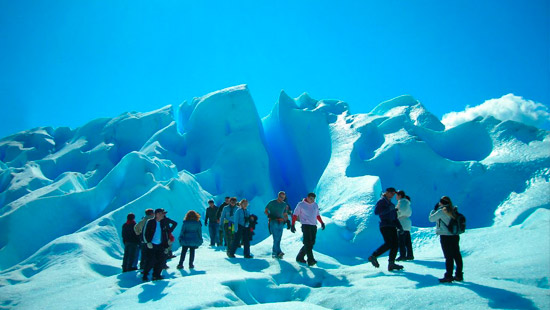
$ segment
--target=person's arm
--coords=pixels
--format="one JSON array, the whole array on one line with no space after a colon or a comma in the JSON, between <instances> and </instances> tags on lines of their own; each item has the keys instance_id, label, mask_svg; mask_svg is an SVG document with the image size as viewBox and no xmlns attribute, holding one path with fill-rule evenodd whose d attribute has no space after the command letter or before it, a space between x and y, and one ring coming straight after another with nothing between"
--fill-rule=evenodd
<instances>
[{"instance_id":1,"label":"person's arm","mask_svg":"<svg viewBox=\"0 0 550 310\"><path fill-rule=\"evenodd\" d=\"M325 228L325 224L322 219L320 215L317 215L316 219L317 217L317 219L321 224L321 229L324 230Z\"/></svg>"},{"instance_id":2,"label":"person's arm","mask_svg":"<svg viewBox=\"0 0 550 310\"><path fill-rule=\"evenodd\" d=\"M441 218L441 213L443 212L441 208L436 209L438 210L433 210L430 212L429 219L430 222L435 222L439 219Z\"/></svg>"},{"instance_id":3,"label":"person's arm","mask_svg":"<svg viewBox=\"0 0 550 310\"><path fill-rule=\"evenodd\" d=\"M177 227L178 223L175 221L169 218L167 218L168 220L168 225L170 234L172 231L173 233L173 230Z\"/></svg>"}]
</instances>

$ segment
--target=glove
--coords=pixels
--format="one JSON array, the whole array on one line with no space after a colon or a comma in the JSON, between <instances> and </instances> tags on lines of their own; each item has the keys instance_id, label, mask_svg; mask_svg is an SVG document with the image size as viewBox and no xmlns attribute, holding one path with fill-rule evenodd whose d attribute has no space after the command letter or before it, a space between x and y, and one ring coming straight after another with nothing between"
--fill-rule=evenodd
<instances>
[{"instance_id":1,"label":"glove","mask_svg":"<svg viewBox=\"0 0 550 310\"><path fill-rule=\"evenodd\" d=\"M295 225L291 225L290 229L292 233L295 233L296 231Z\"/></svg>"},{"instance_id":2,"label":"glove","mask_svg":"<svg viewBox=\"0 0 550 310\"><path fill-rule=\"evenodd\" d=\"M150 241L148 244L147 242L147 248L152 249L153 249L153 245Z\"/></svg>"},{"instance_id":3,"label":"glove","mask_svg":"<svg viewBox=\"0 0 550 310\"><path fill-rule=\"evenodd\" d=\"M325 228L325 223L321 223L321 229L324 230Z\"/></svg>"}]
</instances>

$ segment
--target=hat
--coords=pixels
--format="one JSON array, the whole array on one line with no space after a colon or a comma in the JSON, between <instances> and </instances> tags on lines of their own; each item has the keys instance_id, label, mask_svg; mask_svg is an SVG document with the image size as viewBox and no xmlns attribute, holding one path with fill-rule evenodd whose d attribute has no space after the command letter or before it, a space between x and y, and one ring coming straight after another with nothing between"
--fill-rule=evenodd
<instances>
[{"instance_id":1,"label":"hat","mask_svg":"<svg viewBox=\"0 0 550 310\"><path fill-rule=\"evenodd\" d=\"M158 213L166 213L168 212L163 209L163 208L159 208L155 210L155 214Z\"/></svg>"},{"instance_id":2,"label":"hat","mask_svg":"<svg viewBox=\"0 0 550 310\"><path fill-rule=\"evenodd\" d=\"M391 193L396 193L396 192L395 188L391 187L390 187L386 189L386 192Z\"/></svg>"}]
</instances>

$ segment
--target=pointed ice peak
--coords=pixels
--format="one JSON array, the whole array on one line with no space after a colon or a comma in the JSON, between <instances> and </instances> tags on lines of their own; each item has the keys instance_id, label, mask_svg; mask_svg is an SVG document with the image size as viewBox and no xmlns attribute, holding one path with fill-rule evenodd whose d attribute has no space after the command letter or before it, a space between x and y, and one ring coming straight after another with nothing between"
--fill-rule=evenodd
<instances>
[{"instance_id":1,"label":"pointed ice peak","mask_svg":"<svg viewBox=\"0 0 550 310\"><path fill-rule=\"evenodd\" d=\"M409 95L403 95L383 102L377 105L371 112L371 114L380 115L382 116L391 110L398 107L408 107L413 106L419 103L415 98Z\"/></svg>"},{"instance_id":2,"label":"pointed ice peak","mask_svg":"<svg viewBox=\"0 0 550 310\"><path fill-rule=\"evenodd\" d=\"M310 109L315 109L317 105L318 101L310 97L308 93L304 92L297 98L296 97L296 101L299 107L303 109L305 108Z\"/></svg>"},{"instance_id":3,"label":"pointed ice peak","mask_svg":"<svg viewBox=\"0 0 550 310\"><path fill-rule=\"evenodd\" d=\"M284 108L282 107L289 109L297 109L298 107L295 100L288 95L284 90L281 90L278 101L279 108Z\"/></svg>"}]
</instances>

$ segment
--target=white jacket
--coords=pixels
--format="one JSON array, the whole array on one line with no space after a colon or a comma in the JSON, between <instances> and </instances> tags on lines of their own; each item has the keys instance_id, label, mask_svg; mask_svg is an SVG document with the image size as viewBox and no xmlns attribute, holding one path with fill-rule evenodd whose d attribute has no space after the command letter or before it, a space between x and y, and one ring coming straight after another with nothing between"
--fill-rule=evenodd
<instances>
[{"instance_id":1,"label":"white jacket","mask_svg":"<svg viewBox=\"0 0 550 310\"><path fill-rule=\"evenodd\" d=\"M436 234L441 235L452 235L449 231L447 227L451 219L451 217L445 213L441 207L436 210L432 210L430 213L429 220L431 222L435 222L436 224Z\"/></svg>"},{"instance_id":2,"label":"white jacket","mask_svg":"<svg viewBox=\"0 0 550 310\"><path fill-rule=\"evenodd\" d=\"M412 210L410 206L410 202L407 198L403 198L398 201L398 202L397 206L396 206L398 218L402 226L404 231L410 231L412 226L411 219L410 221L410 217L412 214Z\"/></svg>"}]
</instances>

